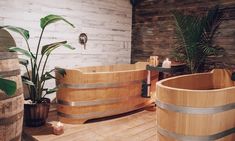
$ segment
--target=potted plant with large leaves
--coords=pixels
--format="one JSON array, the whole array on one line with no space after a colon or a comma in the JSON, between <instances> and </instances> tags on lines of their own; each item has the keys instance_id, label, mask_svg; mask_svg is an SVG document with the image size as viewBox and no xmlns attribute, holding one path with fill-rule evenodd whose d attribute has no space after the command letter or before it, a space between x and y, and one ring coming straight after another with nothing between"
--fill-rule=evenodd
<instances>
[{"instance_id":1,"label":"potted plant with large leaves","mask_svg":"<svg viewBox=\"0 0 235 141\"><path fill-rule=\"evenodd\" d=\"M214 7L208 11L206 16L188 15L183 14L177 11L173 12L173 14L176 24L176 31L177 43L175 48L173 52L173 56L179 61L184 62L186 63L188 67L190 72L193 73L199 72L203 70L203 66L205 62L206 59L210 56L214 56L219 55L222 51L223 53L223 48L220 48L214 45L214 38L217 31L222 21L222 17L223 15L222 11L220 11L218 6Z\"/></svg>"},{"instance_id":2,"label":"potted plant with large leaves","mask_svg":"<svg viewBox=\"0 0 235 141\"><path fill-rule=\"evenodd\" d=\"M53 69L49 71L46 71L46 65L48 61L50 55L56 48L61 47L65 47L71 49L75 49L68 44L67 45L67 41L62 41L49 44L41 46L41 41L45 30L47 26L51 24L56 22L63 21L69 25L73 27L75 26L64 18L58 15L49 15L41 18L40 23L41 31L35 52L32 52L31 48L28 43L29 35L29 31L19 27L9 26L5 26L1 27L17 33L19 33L23 37L25 41L27 46L27 50L19 47L11 47L10 50L11 51L19 52L29 59L20 59L20 63L25 66L26 70L26 75L22 76L23 83L27 85L28 90L29 94L29 99L31 102L24 104L24 119L26 126L31 126L35 127L39 126L44 125L48 116L49 109L50 105L50 99L46 98L45 99L45 95L50 94L56 91L57 89L56 87L50 89L45 87L45 82L51 79L55 79L52 73L57 70L62 76L66 72L62 69Z\"/></svg>"}]
</instances>

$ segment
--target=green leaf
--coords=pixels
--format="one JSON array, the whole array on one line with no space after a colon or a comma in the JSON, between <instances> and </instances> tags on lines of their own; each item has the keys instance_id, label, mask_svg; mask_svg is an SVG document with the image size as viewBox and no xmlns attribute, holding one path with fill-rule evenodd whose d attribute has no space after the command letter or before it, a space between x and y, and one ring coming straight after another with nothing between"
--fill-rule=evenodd
<instances>
[{"instance_id":1,"label":"green leaf","mask_svg":"<svg viewBox=\"0 0 235 141\"><path fill-rule=\"evenodd\" d=\"M21 53L27 57L31 58L32 59L36 58L32 55L32 53L24 49L17 47L12 47L8 49L11 51L16 52L17 52Z\"/></svg>"},{"instance_id":2,"label":"green leaf","mask_svg":"<svg viewBox=\"0 0 235 141\"><path fill-rule=\"evenodd\" d=\"M55 49L61 46L63 46L70 49L74 50L76 48L71 47L71 46L67 44L66 45L67 41L61 41L63 42L58 42L46 45L43 46L41 52L42 55L46 55L44 54L49 55L50 55L51 52Z\"/></svg>"},{"instance_id":3,"label":"green leaf","mask_svg":"<svg viewBox=\"0 0 235 141\"><path fill-rule=\"evenodd\" d=\"M57 79L55 77L48 72L46 72L43 76L42 74L41 81L44 81L52 79Z\"/></svg>"},{"instance_id":4,"label":"green leaf","mask_svg":"<svg viewBox=\"0 0 235 141\"><path fill-rule=\"evenodd\" d=\"M200 71L199 69L200 67L205 61L208 56L217 54L218 50L217 48L213 47L213 37L221 22L221 16L217 6L216 8L211 9L206 16L202 17L200 17L196 15L190 16L192 15L185 15L179 12L174 12L173 15L175 20L176 26L177 47L175 49L173 54L179 61L182 57L183 59L185 58L184 62L186 62L192 73Z\"/></svg>"},{"instance_id":5,"label":"green leaf","mask_svg":"<svg viewBox=\"0 0 235 141\"><path fill-rule=\"evenodd\" d=\"M50 94L55 92L59 89L56 87L52 89L48 89L46 92L46 94Z\"/></svg>"},{"instance_id":6,"label":"green leaf","mask_svg":"<svg viewBox=\"0 0 235 141\"><path fill-rule=\"evenodd\" d=\"M0 77L0 89L6 93L6 95L11 96L13 96L15 94L17 86L16 82L12 81L13 80L8 80Z\"/></svg>"},{"instance_id":7,"label":"green leaf","mask_svg":"<svg viewBox=\"0 0 235 141\"><path fill-rule=\"evenodd\" d=\"M69 49L74 50L75 48L68 44L63 44L63 46Z\"/></svg>"},{"instance_id":8,"label":"green leaf","mask_svg":"<svg viewBox=\"0 0 235 141\"><path fill-rule=\"evenodd\" d=\"M27 78L29 77L24 76L20 77L22 78L22 82L27 85L34 86L36 85L31 81Z\"/></svg>"},{"instance_id":9,"label":"green leaf","mask_svg":"<svg viewBox=\"0 0 235 141\"><path fill-rule=\"evenodd\" d=\"M46 26L52 23L58 22L59 21L63 21L67 23L73 27L76 27L74 25L62 17L62 16L50 14L51 15L49 15L45 17L41 18L40 23L41 28L44 29L45 29Z\"/></svg>"},{"instance_id":10,"label":"green leaf","mask_svg":"<svg viewBox=\"0 0 235 141\"><path fill-rule=\"evenodd\" d=\"M11 26L7 25L9 26L0 26L0 30L2 28L4 28L17 33L21 35L21 37L22 35L24 39L27 40L29 39L30 35L29 36L29 31L25 29L19 27Z\"/></svg>"},{"instance_id":11,"label":"green leaf","mask_svg":"<svg viewBox=\"0 0 235 141\"><path fill-rule=\"evenodd\" d=\"M29 63L29 61L25 59L19 58L19 63L25 66L27 66Z\"/></svg>"}]
</instances>

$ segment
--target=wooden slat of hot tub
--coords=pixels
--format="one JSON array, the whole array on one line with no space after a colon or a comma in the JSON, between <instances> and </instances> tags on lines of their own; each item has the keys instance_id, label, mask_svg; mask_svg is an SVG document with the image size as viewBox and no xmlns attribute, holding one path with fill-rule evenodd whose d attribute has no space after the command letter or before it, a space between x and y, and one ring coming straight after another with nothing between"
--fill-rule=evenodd
<instances>
[{"instance_id":1,"label":"wooden slat of hot tub","mask_svg":"<svg viewBox=\"0 0 235 141\"><path fill-rule=\"evenodd\" d=\"M228 87L235 86L235 82L231 80L231 78L232 72L230 70L224 69L217 69L212 71L213 79L213 85L215 89L225 88Z\"/></svg>"}]
</instances>

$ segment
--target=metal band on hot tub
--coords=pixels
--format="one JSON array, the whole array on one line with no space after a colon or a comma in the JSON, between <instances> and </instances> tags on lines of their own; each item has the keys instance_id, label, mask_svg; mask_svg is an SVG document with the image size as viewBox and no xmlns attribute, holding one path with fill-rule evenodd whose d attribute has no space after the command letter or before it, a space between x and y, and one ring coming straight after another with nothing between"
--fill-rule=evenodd
<instances>
[{"instance_id":1,"label":"metal band on hot tub","mask_svg":"<svg viewBox=\"0 0 235 141\"><path fill-rule=\"evenodd\" d=\"M179 134L177 134L175 133L164 129L159 126L157 128L159 134L163 135L164 136L170 137L179 141L212 141L220 139L233 133L235 133L235 127L218 133L207 136L190 136Z\"/></svg>"},{"instance_id":2,"label":"metal band on hot tub","mask_svg":"<svg viewBox=\"0 0 235 141\"><path fill-rule=\"evenodd\" d=\"M111 88L120 87L132 84L135 84L142 83L142 81L146 81L146 79L142 80L136 80L124 82L112 83L95 83L79 84L72 84L60 83L59 86L61 88L65 88L80 89L88 89L103 88ZM153 76L152 75L151 80L153 80L157 78L157 75Z\"/></svg>"},{"instance_id":3,"label":"metal band on hot tub","mask_svg":"<svg viewBox=\"0 0 235 141\"><path fill-rule=\"evenodd\" d=\"M207 108L199 108L189 107L179 106L167 103L164 103L158 100L156 100L156 104L159 108L175 112L177 112L191 114L213 114L223 112L230 110L235 109L235 103L233 103L225 105L213 107Z\"/></svg>"},{"instance_id":4,"label":"metal band on hot tub","mask_svg":"<svg viewBox=\"0 0 235 141\"><path fill-rule=\"evenodd\" d=\"M78 107L85 106L92 106L104 104L112 104L117 103L121 101L125 101L129 99L132 99L136 97L136 98L139 97L140 94L138 95L126 97L115 98L109 99L100 99L96 100L84 101L70 101L58 100L58 104L70 106L74 106Z\"/></svg>"},{"instance_id":5,"label":"metal band on hot tub","mask_svg":"<svg viewBox=\"0 0 235 141\"><path fill-rule=\"evenodd\" d=\"M107 111L93 112L89 113L77 114L68 114L61 112L57 112L58 115L62 117L70 118L75 119L85 119L93 117L102 117L107 115L111 115L116 113L120 113L124 110L123 109L119 109L117 110ZM129 108L127 111L127 112L130 111L136 110L142 108L146 106L148 104L143 104L139 105L135 105L137 106L134 108Z\"/></svg>"},{"instance_id":6,"label":"metal band on hot tub","mask_svg":"<svg viewBox=\"0 0 235 141\"><path fill-rule=\"evenodd\" d=\"M86 84L71 84L61 83L60 82L59 87L65 88L80 89L91 89L98 88L117 87L125 86L127 85L140 83L143 81L141 80L136 80L134 81L125 82L119 83L96 83L92 84L94 83Z\"/></svg>"},{"instance_id":7,"label":"metal band on hot tub","mask_svg":"<svg viewBox=\"0 0 235 141\"><path fill-rule=\"evenodd\" d=\"M179 106L175 105L161 102L162 101L156 100L156 104L159 108L164 109L170 111L182 113L191 114L213 114L223 112L230 110L235 109L235 103L219 106L207 108L198 108ZM197 136L190 136L178 134L164 129L159 126L157 128L159 133L163 135L164 136L170 137L176 139L180 141L211 141L219 139L229 135L233 133L235 133L235 127L209 136L201 136L203 137Z\"/></svg>"}]
</instances>

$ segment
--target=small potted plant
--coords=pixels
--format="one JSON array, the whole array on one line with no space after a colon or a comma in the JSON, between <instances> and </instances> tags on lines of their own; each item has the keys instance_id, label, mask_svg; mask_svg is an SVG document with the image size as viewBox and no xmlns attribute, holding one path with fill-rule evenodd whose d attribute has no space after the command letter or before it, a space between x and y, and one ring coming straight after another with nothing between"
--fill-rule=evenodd
<instances>
[{"instance_id":1,"label":"small potted plant","mask_svg":"<svg viewBox=\"0 0 235 141\"><path fill-rule=\"evenodd\" d=\"M22 76L22 80L24 84L26 84L29 94L29 99L25 99L28 101L24 105L24 117L25 125L35 127L44 125L48 116L49 109L50 105L50 99L46 98L45 99L45 95L50 94L56 91L57 89L56 87L51 89L45 87L45 82L51 79L55 79L52 73L56 70L54 69L48 71L44 70L48 61L50 55L52 51L59 47L65 47L71 49L75 49L66 43L68 41L62 41L49 44L41 46L41 42L43 34L47 26L51 24L56 22L63 21L69 25L73 27L75 26L62 17L58 15L48 15L48 16L41 18L40 22L41 30L36 50L36 52L32 52L28 42L29 37L29 31L19 27L9 26L5 26L1 27L9 30L18 33L23 36L27 46L27 50L19 47L11 47L10 50L11 51L19 52L28 58L28 60L24 59L20 59L20 63L25 66L26 70L26 75ZM62 76L66 72L62 69L56 69ZM28 67L28 63L29 64L30 70Z\"/></svg>"}]
</instances>

